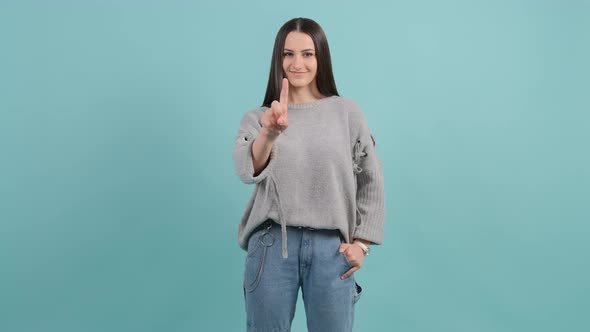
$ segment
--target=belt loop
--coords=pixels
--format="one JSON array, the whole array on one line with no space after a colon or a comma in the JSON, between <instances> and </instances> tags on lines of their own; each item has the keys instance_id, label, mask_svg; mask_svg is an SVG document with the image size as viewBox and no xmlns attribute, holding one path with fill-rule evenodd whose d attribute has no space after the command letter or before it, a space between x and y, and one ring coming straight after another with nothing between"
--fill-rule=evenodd
<instances>
[{"instance_id":1,"label":"belt loop","mask_svg":"<svg viewBox=\"0 0 590 332\"><path fill-rule=\"evenodd\" d=\"M273 220L271 219L267 219L262 225L263 229L264 227L264 232L267 233L269 232L273 225Z\"/></svg>"}]
</instances>

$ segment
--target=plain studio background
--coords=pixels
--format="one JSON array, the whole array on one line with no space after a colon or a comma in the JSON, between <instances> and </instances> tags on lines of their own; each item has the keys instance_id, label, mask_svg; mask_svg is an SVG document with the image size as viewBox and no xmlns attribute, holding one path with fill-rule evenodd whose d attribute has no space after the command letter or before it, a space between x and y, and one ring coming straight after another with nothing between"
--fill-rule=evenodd
<instances>
[{"instance_id":1,"label":"plain studio background","mask_svg":"<svg viewBox=\"0 0 590 332\"><path fill-rule=\"evenodd\" d=\"M365 291L357 306L356 331L468 331L590 331L589 209L590 185L590 103L587 95L590 84L590 1L385 1L381 2L303 1L38 1L0 2L0 331L85 331L245 331L245 313L241 285L245 253L237 246L237 226L253 187L241 183L234 173L231 154L242 114L262 104L275 34L283 23L294 17L309 17L323 25L331 47L336 82L341 94L357 100L373 129L384 168L386 203L386 243L374 249L357 276ZM305 331L304 311L300 297L293 332Z\"/></svg>"}]
</instances>

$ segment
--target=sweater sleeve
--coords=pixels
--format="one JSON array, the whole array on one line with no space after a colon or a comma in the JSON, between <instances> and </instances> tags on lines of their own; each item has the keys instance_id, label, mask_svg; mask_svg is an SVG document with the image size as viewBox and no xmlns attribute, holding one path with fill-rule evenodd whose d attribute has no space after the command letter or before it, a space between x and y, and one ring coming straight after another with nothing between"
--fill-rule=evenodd
<instances>
[{"instance_id":1,"label":"sweater sleeve","mask_svg":"<svg viewBox=\"0 0 590 332\"><path fill-rule=\"evenodd\" d=\"M384 186L381 161L377 153L375 139L368 126L363 113L357 105L353 113L353 118L352 125L356 126L352 129L354 141L353 150L353 164L357 187L356 194L357 216L356 227L353 236L356 239L363 239L371 242L374 244L381 244L383 239L384 211Z\"/></svg>"},{"instance_id":2,"label":"sweater sleeve","mask_svg":"<svg viewBox=\"0 0 590 332\"><path fill-rule=\"evenodd\" d=\"M277 150L277 144L273 144L268 164L262 172L256 176L254 176L254 170L252 154L252 146L262 126L261 125L259 120L261 112L255 110L247 112L241 120L232 156L236 174L239 177L241 181L247 184L255 184L260 182L267 177L272 167L274 167Z\"/></svg>"}]
</instances>

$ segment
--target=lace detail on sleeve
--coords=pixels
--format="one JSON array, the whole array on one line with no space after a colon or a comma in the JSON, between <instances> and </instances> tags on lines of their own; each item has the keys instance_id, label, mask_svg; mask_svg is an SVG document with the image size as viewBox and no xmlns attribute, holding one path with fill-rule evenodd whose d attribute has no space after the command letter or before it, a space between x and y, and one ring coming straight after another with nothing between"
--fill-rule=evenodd
<instances>
[{"instance_id":1,"label":"lace detail on sleeve","mask_svg":"<svg viewBox=\"0 0 590 332\"><path fill-rule=\"evenodd\" d=\"M361 162L361 158L367 156L366 152L361 150L361 142L359 139L355 144L353 152L353 158L354 156L353 163L353 171L358 174L359 173L363 170L360 166Z\"/></svg>"}]
</instances>

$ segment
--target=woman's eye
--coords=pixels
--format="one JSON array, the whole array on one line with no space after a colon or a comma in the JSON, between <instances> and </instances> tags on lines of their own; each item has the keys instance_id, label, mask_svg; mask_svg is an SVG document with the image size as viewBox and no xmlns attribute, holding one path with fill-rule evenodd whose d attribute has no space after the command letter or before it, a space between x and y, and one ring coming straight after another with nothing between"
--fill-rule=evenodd
<instances>
[{"instance_id":1,"label":"woman's eye","mask_svg":"<svg viewBox=\"0 0 590 332\"><path fill-rule=\"evenodd\" d=\"M315 54L311 53L307 52L309 53L304 53L304 56L309 57L313 56ZM282 55L287 56L291 56L294 54L290 53L285 53Z\"/></svg>"}]
</instances>

